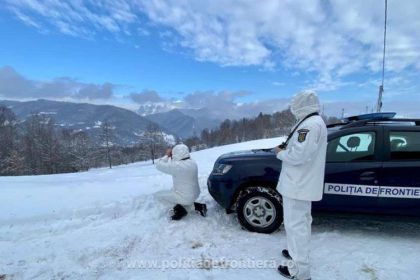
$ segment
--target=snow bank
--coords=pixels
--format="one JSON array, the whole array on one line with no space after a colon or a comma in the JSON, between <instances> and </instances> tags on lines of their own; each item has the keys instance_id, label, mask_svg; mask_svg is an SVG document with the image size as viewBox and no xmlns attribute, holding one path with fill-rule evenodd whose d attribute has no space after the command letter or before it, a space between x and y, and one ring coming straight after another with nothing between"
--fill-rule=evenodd
<instances>
[{"instance_id":1,"label":"snow bank","mask_svg":"<svg viewBox=\"0 0 420 280\"><path fill-rule=\"evenodd\" d=\"M192 157L198 162L200 184L202 191L200 199L208 204L209 210L207 218L191 213L184 220L173 222L167 219L168 206L157 203L152 194L171 185L171 178L158 172L149 161L107 169L97 169L82 173L42 176L0 177L1 202L0 207L0 275L5 274L12 279L201 279L281 279L275 268L281 261L280 253L285 244L284 231L269 235L256 234L241 230L234 215L227 215L210 197L206 188L206 181L216 159L221 154L237 150L272 147L282 141L278 138L223 146L193 153ZM313 279L419 279L420 271L418 264L420 248L419 224L411 221L392 222L370 218L321 216L314 219L312 249Z\"/></svg>"}]
</instances>

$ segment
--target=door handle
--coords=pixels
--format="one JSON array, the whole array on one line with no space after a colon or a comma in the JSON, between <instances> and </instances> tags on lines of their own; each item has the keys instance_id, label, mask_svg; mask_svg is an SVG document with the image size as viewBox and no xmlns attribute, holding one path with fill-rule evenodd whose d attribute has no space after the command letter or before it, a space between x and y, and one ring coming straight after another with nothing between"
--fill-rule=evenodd
<instances>
[{"instance_id":1,"label":"door handle","mask_svg":"<svg viewBox=\"0 0 420 280\"><path fill-rule=\"evenodd\" d=\"M361 181L371 181L376 179L376 172L372 171L368 171L361 173L360 178Z\"/></svg>"}]
</instances>

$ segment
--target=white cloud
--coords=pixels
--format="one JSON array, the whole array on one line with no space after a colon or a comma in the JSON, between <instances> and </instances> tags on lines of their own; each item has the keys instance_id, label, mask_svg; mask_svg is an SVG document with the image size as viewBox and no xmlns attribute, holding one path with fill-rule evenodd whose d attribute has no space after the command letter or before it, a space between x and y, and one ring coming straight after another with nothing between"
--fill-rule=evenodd
<instances>
[{"instance_id":1,"label":"white cloud","mask_svg":"<svg viewBox=\"0 0 420 280\"><path fill-rule=\"evenodd\" d=\"M268 68L283 67L294 71L312 72L316 77L310 83L315 88L326 91L336 89L348 84L345 81L347 76L354 73L378 73L381 69L381 63L383 32L383 1L348 0L325 1L317 0L285 1L272 0L258 1L234 0L217 1L207 0L200 1L192 0L175 1L169 0L120 0L100 2L91 0L67 2L51 0L6 0L7 6L21 21L38 28L54 27L61 32L69 35L87 37L92 36L99 31L106 31L119 36L134 34L128 30L133 27L137 36L148 35L150 26L161 26L161 34L172 34L168 36L161 36L164 49L172 49L176 46L189 51L198 61L208 61L224 66L254 66ZM409 69L420 72L420 19L418 15L420 1L389 1L388 47L386 69L393 74ZM141 19L146 14L150 24L145 24Z\"/></svg>"},{"instance_id":2,"label":"white cloud","mask_svg":"<svg viewBox=\"0 0 420 280\"><path fill-rule=\"evenodd\" d=\"M38 29L42 29L41 25L32 18L23 14L18 10L16 9L12 9L14 13L17 17L20 20L25 24L29 26L34 27Z\"/></svg>"},{"instance_id":3,"label":"white cloud","mask_svg":"<svg viewBox=\"0 0 420 280\"><path fill-rule=\"evenodd\" d=\"M318 75L314 83L319 90L332 90L346 84L341 80L348 75L359 71L380 72L383 34L383 3L379 1L370 1L358 0L349 2L342 0L328 2L324 1L286 1L268 0L263 2L249 1L200 1L188 0L180 2L165 0L151 0L149 1L140 1L141 8L152 21L176 31L181 37L180 45L192 49L197 59L214 62L223 65L252 65L261 66L268 65L272 67L279 64L287 68L313 72ZM413 67L417 72L420 68L420 18L415 11L420 10L420 1L390 1L389 6L388 45L387 71L398 72Z\"/></svg>"},{"instance_id":4,"label":"white cloud","mask_svg":"<svg viewBox=\"0 0 420 280\"><path fill-rule=\"evenodd\" d=\"M162 97L156 90L145 90L127 95L118 96L114 93L115 85L109 83L97 84L81 82L69 77L62 77L46 81L32 80L21 75L10 66L0 67L0 98L19 100L31 100L40 98L76 102L87 102L95 104L106 104L120 106L135 111L141 107L154 109L145 112L150 113L165 112L176 108L181 109L203 109L207 117L216 119L253 117L260 113L272 113L286 109L289 103L289 98L276 98L251 102L239 102L240 98L248 97L252 93L245 91L196 91L186 95L179 99L170 99ZM391 90L385 91L384 100L384 110L395 111L409 117L420 117L418 107L420 103L420 98L412 84L412 79L417 79L416 75L411 74L406 77L394 76L388 80L388 86ZM343 107L347 116L365 113L367 105L369 112L376 107L376 99L368 95L361 96L355 101L341 101L336 94L332 97L325 93L320 96L324 106L325 114L332 116L341 116L341 111ZM365 83L357 85L362 89L369 88L375 88L379 81L371 78Z\"/></svg>"},{"instance_id":5,"label":"white cloud","mask_svg":"<svg viewBox=\"0 0 420 280\"><path fill-rule=\"evenodd\" d=\"M287 85L286 84L285 82L273 81L272 84L274 86L280 86L278 87L283 86Z\"/></svg>"},{"instance_id":6,"label":"white cloud","mask_svg":"<svg viewBox=\"0 0 420 280\"><path fill-rule=\"evenodd\" d=\"M37 0L6 0L6 7L20 19L27 24L35 26L40 29L56 29L60 32L72 36L89 37L93 36L96 32L104 30L113 34L117 34L121 33L130 34L128 31L129 25L135 23L138 19L129 1L117 0L101 2L97 1L82 1L80 0L67 2L63 1L47 0L43 1Z\"/></svg>"},{"instance_id":7,"label":"white cloud","mask_svg":"<svg viewBox=\"0 0 420 280\"><path fill-rule=\"evenodd\" d=\"M181 100L167 99L160 97L158 101L153 104L143 100L139 110L137 110L143 114L158 113L166 112L175 109L186 109L191 113L190 109L194 110L196 114L204 114L206 118L222 120L227 118L232 119L237 119L245 117L253 117L261 113L273 113L287 108L289 101L288 99L280 98L250 102L239 102L238 99L252 94L245 91L238 91L234 92L230 91L196 91L184 96ZM147 110L151 108L154 110Z\"/></svg>"},{"instance_id":8,"label":"white cloud","mask_svg":"<svg viewBox=\"0 0 420 280\"><path fill-rule=\"evenodd\" d=\"M134 92L129 95L132 101L140 104L150 102L162 102L163 100L156 91L152 90L144 90L141 92Z\"/></svg>"},{"instance_id":9,"label":"white cloud","mask_svg":"<svg viewBox=\"0 0 420 280\"><path fill-rule=\"evenodd\" d=\"M11 66L0 67L0 97L4 98L21 99L47 98L56 99L66 99L85 100L89 101L94 100L105 100L113 97L114 84L109 83L100 84L84 83L76 80L76 79L65 77L56 78L48 81L41 81L31 80L18 73Z\"/></svg>"}]
</instances>

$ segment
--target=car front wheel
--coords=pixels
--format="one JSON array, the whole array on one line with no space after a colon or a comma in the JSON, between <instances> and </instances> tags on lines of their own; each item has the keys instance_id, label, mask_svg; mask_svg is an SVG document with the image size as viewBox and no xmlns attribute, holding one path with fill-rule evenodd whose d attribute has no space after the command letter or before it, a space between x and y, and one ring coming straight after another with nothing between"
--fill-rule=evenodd
<instances>
[{"instance_id":1,"label":"car front wheel","mask_svg":"<svg viewBox=\"0 0 420 280\"><path fill-rule=\"evenodd\" d=\"M270 188L258 187L249 187L241 192L237 198L236 205L237 218L242 227L252 232L265 233L271 233L277 230L281 225L283 221L283 213L282 200L279 194L274 190Z\"/></svg>"}]
</instances>

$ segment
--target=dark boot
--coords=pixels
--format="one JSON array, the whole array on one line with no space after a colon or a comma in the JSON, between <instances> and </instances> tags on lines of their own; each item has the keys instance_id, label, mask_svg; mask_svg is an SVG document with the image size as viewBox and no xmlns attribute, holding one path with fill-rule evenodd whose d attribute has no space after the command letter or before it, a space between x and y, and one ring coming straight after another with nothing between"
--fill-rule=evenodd
<instances>
[{"instance_id":1,"label":"dark boot","mask_svg":"<svg viewBox=\"0 0 420 280\"><path fill-rule=\"evenodd\" d=\"M278 268L279 273L284 277L290 279L298 279L295 276L291 276L290 272L289 271L287 266L282 266L281 264ZM305 279L307 280L311 280L310 277L309 279Z\"/></svg>"},{"instance_id":2,"label":"dark boot","mask_svg":"<svg viewBox=\"0 0 420 280\"><path fill-rule=\"evenodd\" d=\"M206 204L203 204L195 202L194 204L195 210L195 211L199 212L201 216L206 217L207 209L207 208Z\"/></svg>"},{"instance_id":3,"label":"dark boot","mask_svg":"<svg viewBox=\"0 0 420 280\"><path fill-rule=\"evenodd\" d=\"M174 213L171 217L172 220L179 220L186 216L187 215L187 211L186 210L182 205L178 204L173 208L173 213Z\"/></svg>"},{"instance_id":4,"label":"dark boot","mask_svg":"<svg viewBox=\"0 0 420 280\"><path fill-rule=\"evenodd\" d=\"M284 277L290 279L296 279L292 276L291 276L287 266L282 266L281 264L278 268L279 273Z\"/></svg>"},{"instance_id":5,"label":"dark boot","mask_svg":"<svg viewBox=\"0 0 420 280\"><path fill-rule=\"evenodd\" d=\"M292 258L289 253L288 250L284 249L283 251L282 249L282 254L286 259L291 260L292 260Z\"/></svg>"}]
</instances>

